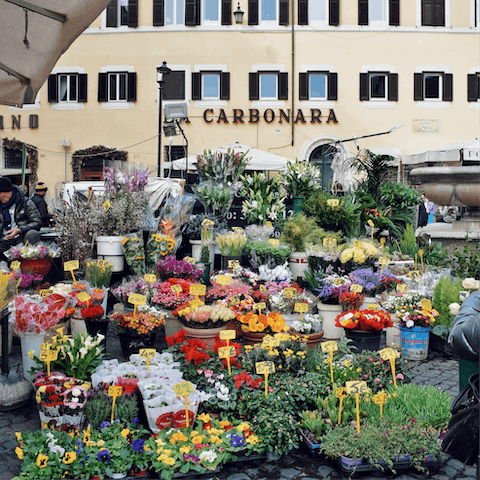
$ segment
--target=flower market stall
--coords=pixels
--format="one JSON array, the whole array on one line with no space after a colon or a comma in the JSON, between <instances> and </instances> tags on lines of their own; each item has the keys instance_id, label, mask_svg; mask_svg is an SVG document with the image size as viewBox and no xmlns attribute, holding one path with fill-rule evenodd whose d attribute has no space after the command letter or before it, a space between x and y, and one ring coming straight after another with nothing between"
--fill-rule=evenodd
<instances>
[{"instance_id":1,"label":"flower market stall","mask_svg":"<svg viewBox=\"0 0 480 480\"><path fill-rule=\"evenodd\" d=\"M21 286L14 268L7 266L5 274L18 291L9 306L10 318L22 343L24 376L32 383L42 429L17 434L16 452L23 465L16 479L87 478L107 479L141 476L166 479L217 472L230 463L256 458L272 461L299 448L334 460L342 473L415 468L427 472L442 460L441 441L449 421L451 397L435 389L410 383L410 366L428 355L429 335L445 336L459 303L479 285L477 279L443 268L435 248L411 244L403 217L385 212L378 229L390 228L388 236L376 234L375 216L371 216L372 187L366 182L354 208L365 214L366 224L333 231L305 212L294 215L285 228L276 211L264 208L253 214L254 194L244 207L252 223L248 228L225 229L225 209L232 201L209 203L204 220L194 222L205 242L198 261L179 248L182 227L191 213L189 198L170 201L170 213L160 209L155 231L144 230L144 218L128 232L123 231L122 250L129 270L111 285L111 264L103 258L80 257L64 262L67 281L34 292ZM205 179L222 178L222 189L231 181L230 193L260 181L241 176L247 159L226 153L218 169L206 151L204 161L197 163ZM306 205L320 191L316 181L294 187L295 171L304 167L295 161L287 170L288 189L276 184L284 196L301 195ZM306 269L297 276L289 266L289 255L302 251ZM223 258L218 270L210 262L210 245L216 244ZM332 210L351 206L326 193ZM115 194L111 194L105 212L114 215ZM36 335L36 348L27 346L24 339ZM400 265L397 258L408 255L409 263ZM393 197L387 188L378 201ZM308 224L311 228L306 236L300 226ZM204 193L198 196L207 205Z\"/></svg>"}]
</instances>

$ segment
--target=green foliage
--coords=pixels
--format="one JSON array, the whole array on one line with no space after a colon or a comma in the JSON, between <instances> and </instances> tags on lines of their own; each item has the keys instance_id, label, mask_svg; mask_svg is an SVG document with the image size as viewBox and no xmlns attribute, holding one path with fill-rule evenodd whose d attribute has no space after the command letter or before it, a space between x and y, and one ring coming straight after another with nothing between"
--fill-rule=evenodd
<instances>
[{"instance_id":1,"label":"green foliage","mask_svg":"<svg viewBox=\"0 0 480 480\"><path fill-rule=\"evenodd\" d=\"M421 195L418 190L411 186L396 182L386 182L381 185L380 189L382 198L384 203L391 206L394 211L398 210L401 211L409 207L415 207L421 202Z\"/></svg>"},{"instance_id":2,"label":"green foliage","mask_svg":"<svg viewBox=\"0 0 480 480\"><path fill-rule=\"evenodd\" d=\"M464 250L458 249L450 256L451 268L451 275L457 277L466 278L471 277L476 279L480 279L480 247L478 242L474 242L473 244L464 244L463 249Z\"/></svg>"},{"instance_id":3,"label":"green foliage","mask_svg":"<svg viewBox=\"0 0 480 480\"><path fill-rule=\"evenodd\" d=\"M441 277L435 286L433 295L432 306L439 312L439 316L436 318L435 327L439 325L443 325L450 329L454 317L450 312L449 305L452 303L460 303L460 296L459 292L463 290L461 279L453 279L450 277Z\"/></svg>"},{"instance_id":4,"label":"green foliage","mask_svg":"<svg viewBox=\"0 0 480 480\"><path fill-rule=\"evenodd\" d=\"M218 218L211 214L206 215L204 214L196 214L190 216L189 220L182 227L182 232L185 237L192 240L201 240L201 233L203 228L201 224L206 218L214 222L214 226L210 229L216 232L217 231L224 230L228 228L226 221L219 222Z\"/></svg>"},{"instance_id":5,"label":"green foliage","mask_svg":"<svg viewBox=\"0 0 480 480\"><path fill-rule=\"evenodd\" d=\"M268 241L258 241L256 242L251 242L246 244L244 251L248 256L250 262L254 268L258 268L261 265L266 265L270 268L274 268L278 265L283 265L292 252L290 245L285 244L273 245Z\"/></svg>"},{"instance_id":6,"label":"green foliage","mask_svg":"<svg viewBox=\"0 0 480 480\"><path fill-rule=\"evenodd\" d=\"M417 247L415 233L412 224L407 224L402 234L400 240L400 247L402 253L408 255L413 258L414 258L420 248Z\"/></svg>"},{"instance_id":7,"label":"green foliage","mask_svg":"<svg viewBox=\"0 0 480 480\"><path fill-rule=\"evenodd\" d=\"M425 240L419 238L420 245L424 252L424 260L426 264L440 268L445 268L450 267L450 255L448 250L442 246L442 242L433 242L429 245Z\"/></svg>"},{"instance_id":8,"label":"green foliage","mask_svg":"<svg viewBox=\"0 0 480 480\"><path fill-rule=\"evenodd\" d=\"M307 237L317 228L318 228L314 217L308 217L302 213L298 213L287 219L283 225L283 234L280 240L285 243L289 244L293 249L294 251L301 252L305 251L305 245L307 241Z\"/></svg>"}]
</instances>

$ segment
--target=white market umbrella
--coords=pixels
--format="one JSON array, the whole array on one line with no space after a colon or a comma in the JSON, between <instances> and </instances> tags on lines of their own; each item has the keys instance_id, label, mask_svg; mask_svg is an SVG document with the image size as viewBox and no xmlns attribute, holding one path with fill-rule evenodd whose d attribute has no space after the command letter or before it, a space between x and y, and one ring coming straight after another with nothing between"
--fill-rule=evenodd
<instances>
[{"instance_id":1,"label":"white market umbrella","mask_svg":"<svg viewBox=\"0 0 480 480\"><path fill-rule=\"evenodd\" d=\"M111 0L1 0L0 7L0 104L22 107L25 100L33 101L58 60L71 44L98 16Z\"/></svg>"}]
</instances>

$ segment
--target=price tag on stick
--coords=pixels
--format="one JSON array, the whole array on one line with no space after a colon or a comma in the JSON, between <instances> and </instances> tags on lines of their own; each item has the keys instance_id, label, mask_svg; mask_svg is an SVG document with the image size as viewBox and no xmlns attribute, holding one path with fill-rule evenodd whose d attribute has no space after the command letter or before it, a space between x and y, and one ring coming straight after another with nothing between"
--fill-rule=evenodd
<instances>
[{"instance_id":1,"label":"price tag on stick","mask_svg":"<svg viewBox=\"0 0 480 480\"><path fill-rule=\"evenodd\" d=\"M258 302L253 305L253 307L256 311L257 309L260 315L263 309L266 309L266 303L264 302Z\"/></svg>"},{"instance_id":2,"label":"price tag on stick","mask_svg":"<svg viewBox=\"0 0 480 480\"><path fill-rule=\"evenodd\" d=\"M346 388L342 387L336 389L336 397L339 398L339 409L338 424L342 423L341 422L341 415L342 411L343 399L347 397L348 395Z\"/></svg>"},{"instance_id":3,"label":"price tag on stick","mask_svg":"<svg viewBox=\"0 0 480 480\"><path fill-rule=\"evenodd\" d=\"M139 354L141 358L145 358L147 363L147 370L149 370L149 364L150 358L155 358L156 354L156 350L153 348L143 348L139 350Z\"/></svg>"},{"instance_id":4,"label":"price tag on stick","mask_svg":"<svg viewBox=\"0 0 480 480\"><path fill-rule=\"evenodd\" d=\"M295 303L294 306L294 311L300 313L300 321L303 321L303 314L304 312L308 312L309 307L308 303Z\"/></svg>"},{"instance_id":5,"label":"price tag on stick","mask_svg":"<svg viewBox=\"0 0 480 480\"><path fill-rule=\"evenodd\" d=\"M231 367L230 358L235 356L236 354L235 348L236 347L227 345L228 346L223 347L219 347L218 352L220 360L221 359L225 358L227 360L227 364L229 375L231 375Z\"/></svg>"},{"instance_id":6,"label":"price tag on stick","mask_svg":"<svg viewBox=\"0 0 480 480\"><path fill-rule=\"evenodd\" d=\"M268 394L268 375L271 373L275 373L275 365L273 361L265 361L263 362L258 362L255 364L256 368L256 373L260 375L265 375L265 395L267 398Z\"/></svg>"},{"instance_id":7,"label":"price tag on stick","mask_svg":"<svg viewBox=\"0 0 480 480\"><path fill-rule=\"evenodd\" d=\"M144 305L146 302L146 295L137 294L135 293L131 293L128 297L128 302L134 305L134 318L136 315L136 311L137 305Z\"/></svg>"},{"instance_id":8,"label":"price tag on stick","mask_svg":"<svg viewBox=\"0 0 480 480\"><path fill-rule=\"evenodd\" d=\"M188 395L189 393L193 393L194 390L192 385L191 382L183 382L178 384L174 385L174 390L176 395L179 396L184 396L185 398L185 408L186 424L186 428L190 427L189 426L188 403Z\"/></svg>"},{"instance_id":9,"label":"price tag on stick","mask_svg":"<svg viewBox=\"0 0 480 480\"><path fill-rule=\"evenodd\" d=\"M333 372L333 352L338 350L338 347L337 342L333 341L322 342L321 345L322 351L325 353L329 352L329 357L328 361L330 365L330 373L332 385L334 383Z\"/></svg>"},{"instance_id":10,"label":"price tag on stick","mask_svg":"<svg viewBox=\"0 0 480 480\"><path fill-rule=\"evenodd\" d=\"M389 394L383 391L379 392L373 396L373 400L375 404L379 405L380 409L380 417L383 418L383 404L384 404L388 401L389 395Z\"/></svg>"},{"instance_id":11,"label":"price tag on stick","mask_svg":"<svg viewBox=\"0 0 480 480\"><path fill-rule=\"evenodd\" d=\"M11 269L15 271L16 271L20 268L20 264L21 265L19 261L12 261L10 265Z\"/></svg>"},{"instance_id":12,"label":"price tag on stick","mask_svg":"<svg viewBox=\"0 0 480 480\"><path fill-rule=\"evenodd\" d=\"M58 350L54 349L55 350L49 349L45 349L40 352L40 360L46 363L47 367L47 375L50 376L50 366L51 362L57 360L58 356Z\"/></svg>"},{"instance_id":13,"label":"price tag on stick","mask_svg":"<svg viewBox=\"0 0 480 480\"><path fill-rule=\"evenodd\" d=\"M190 287L189 292L191 295L195 295L198 299L198 296L202 296L206 294L206 286L201 284L192 284Z\"/></svg>"},{"instance_id":14,"label":"price tag on stick","mask_svg":"<svg viewBox=\"0 0 480 480\"><path fill-rule=\"evenodd\" d=\"M73 272L79 268L79 261L77 260L71 260L73 261L68 261L64 263L64 271L70 271L71 274L73 279L74 284L77 285L77 283Z\"/></svg>"},{"instance_id":15,"label":"price tag on stick","mask_svg":"<svg viewBox=\"0 0 480 480\"><path fill-rule=\"evenodd\" d=\"M395 388L397 388L396 378L395 367L395 359L399 357L401 355L397 351L390 347L388 347L379 351L380 356L384 360L389 360L391 368L392 375Z\"/></svg>"},{"instance_id":16,"label":"price tag on stick","mask_svg":"<svg viewBox=\"0 0 480 480\"><path fill-rule=\"evenodd\" d=\"M116 400L116 398L122 395L123 391L123 390L122 386L110 386L108 389L108 395L112 397L112 408L111 417L111 421L112 425L114 421L114 411Z\"/></svg>"},{"instance_id":17,"label":"price tag on stick","mask_svg":"<svg viewBox=\"0 0 480 480\"><path fill-rule=\"evenodd\" d=\"M418 255L420 256L421 262L422 271L424 272L425 271L424 267L423 256L424 253L422 249L418 250Z\"/></svg>"},{"instance_id":18,"label":"price tag on stick","mask_svg":"<svg viewBox=\"0 0 480 480\"><path fill-rule=\"evenodd\" d=\"M370 392L365 381L350 381L346 383L346 387L347 393L355 394L356 408L357 432L360 433L360 419L359 404L359 400L360 394L364 394Z\"/></svg>"},{"instance_id":19,"label":"price tag on stick","mask_svg":"<svg viewBox=\"0 0 480 480\"><path fill-rule=\"evenodd\" d=\"M231 285L232 281L232 277L228 275L217 275L216 282L222 285Z\"/></svg>"},{"instance_id":20,"label":"price tag on stick","mask_svg":"<svg viewBox=\"0 0 480 480\"><path fill-rule=\"evenodd\" d=\"M232 268L233 272L234 275L236 267L240 265L240 264L239 260L228 260L228 268Z\"/></svg>"}]
</instances>

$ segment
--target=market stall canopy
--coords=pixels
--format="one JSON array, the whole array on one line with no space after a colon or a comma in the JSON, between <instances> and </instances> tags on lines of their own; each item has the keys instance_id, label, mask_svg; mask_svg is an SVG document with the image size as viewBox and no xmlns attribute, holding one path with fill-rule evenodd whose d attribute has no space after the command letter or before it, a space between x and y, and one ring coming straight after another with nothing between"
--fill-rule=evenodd
<instances>
[{"instance_id":1,"label":"market stall canopy","mask_svg":"<svg viewBox=\"0 0 480 480\"><path fill-rule=\"evenodd\" d=\"M474 140L466 141L452 144L406 155L403 155L402 162L405 165L414 165L432 162L443 162L460 161L461 159L480 160L480 142L479 138Z\"/></svg>"},{"instance_id":2,"label":"market stall canopy","mask_svg":"<svg viewBox=\"0 0 480 480\"><path fill-rule=\"evenodd\" d=\"M235 152L244 153L248 152L249 161L246 170L255 170L276 171L285 170L287 163L292 160L246 145L237 142L233 144L217 148L211 151L213 154L217 152L224 153L229 149L231 149ZM162 169L185 170L188 164L188 170L196 170L197 154L193 155L190 155L187 159L183 158L170 162L162 162Z\"/></svg>"},{"instance_id":3,"label":"market stall canopy","mask_svg":"<svg viewBox=\"0 0 480 480\"><path fill-rule=\"evenodd\" d=\"M22 107L24 103L32 103L34 99L60 57L76 39L106 7L110 0L2 0L0 10L0 104Z\"/></svg>"}]
</instances>

